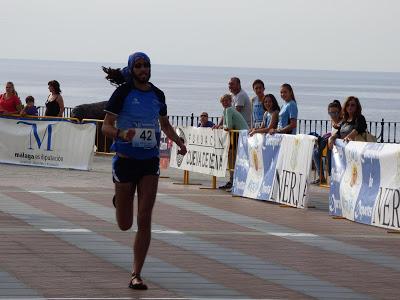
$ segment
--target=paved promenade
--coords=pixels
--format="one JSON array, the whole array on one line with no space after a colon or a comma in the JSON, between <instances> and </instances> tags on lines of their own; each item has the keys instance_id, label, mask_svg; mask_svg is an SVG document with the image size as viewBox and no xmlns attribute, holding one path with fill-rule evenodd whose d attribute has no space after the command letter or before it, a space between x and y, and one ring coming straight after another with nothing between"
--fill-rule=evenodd
<instances>
[{"instance_id":1,"label":"paved promenade","mask_svg":"<svg viewBox=\"0 0 400 300\"><path fill-rule=\"evenodd\" d=\"M122 232L117 229L112 202L111 157L95 157L92 172L7 165L0 165L0 298L15 299L204 299L400 299L400 234L387 233L384 229L367 226L328 216L328 190L316 187L310 189L310 208L303 210L232 196L224 191L204 189L197 185L185 186L173 183L184 181L182 172L173 169L163 170L159 188L153 221L153 238L142 275L150 289L146 291L135 291L128 288L132 257L132 242L135 231ZM211 186L209 176L191 174L191 183L202 183L202 187Z\"/></svg>"}]
</instances>

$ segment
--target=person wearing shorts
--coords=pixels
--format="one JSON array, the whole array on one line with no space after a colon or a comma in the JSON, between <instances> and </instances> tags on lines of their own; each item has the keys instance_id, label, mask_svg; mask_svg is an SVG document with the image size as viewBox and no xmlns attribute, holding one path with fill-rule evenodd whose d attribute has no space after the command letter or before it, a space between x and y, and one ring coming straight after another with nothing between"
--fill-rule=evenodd
<instances>
[{"instance_id":1,"label":"person wearing shorts","mask_svg":"<svg viewBox=\"0 0 400 300\"><path fill-rule=\"evenodd\" d=\"M133 223L133 201L136 190L138 197L137 225L138 227L133 248L134 255L131 279L129 283L130 288L143 290L148 288L141 278L141 271L149 248L151 237L151 223L152 211L156 198L159 175L159 150L161 130L173 141L178 145L180 154L186 155L186 148L168 120L164 93L149 81L151 74L151 65L149 57L145 53L137 52L129 56L128 66L121 70L120 69L102 68L107 74L107 79L112 83L119 85L110 98L105 109L106 114L101 131L107 136L114 139L111 150L116 152L112 165L112 174L115 185L115 195L113 201L116 208L116 217L119 228L124 231L129 230Z\"/></svg>"}]
</instances>

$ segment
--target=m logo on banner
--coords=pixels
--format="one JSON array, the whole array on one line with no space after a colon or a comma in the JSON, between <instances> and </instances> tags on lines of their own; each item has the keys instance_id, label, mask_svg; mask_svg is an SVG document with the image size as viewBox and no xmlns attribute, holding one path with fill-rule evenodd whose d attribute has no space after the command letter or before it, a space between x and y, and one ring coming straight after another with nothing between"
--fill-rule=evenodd
<instances>
[{"instance_id":1,"label":"m logo on banner","mask_svg":"<svg viewBox=\"0 0 400 300\"><path fill-rule=\"evenodd\" d=\"M48 124L46 129L43 135L42 140L39 136L37 129L37 124L35 123L31 123L23 121L18 121L17 124L22 124L31 126L30 138L29 143L29 148L27 148L31 150L33 149L32 144L32 133L38 147L38 149L41 149L41 147L47 135L47 146L46 150L48 151L52 151L51 147L52 137L52 126L55 124Z\"/></svg>"}]
</instances>

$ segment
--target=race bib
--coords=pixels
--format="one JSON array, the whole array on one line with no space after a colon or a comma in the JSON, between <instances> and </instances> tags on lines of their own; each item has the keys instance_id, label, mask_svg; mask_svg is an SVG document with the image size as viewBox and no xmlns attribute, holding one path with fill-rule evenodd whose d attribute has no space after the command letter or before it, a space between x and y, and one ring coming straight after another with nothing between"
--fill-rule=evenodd
<instances>
[{"instance_id":1,"label":"race bib","mask_svg":"<svg viewBox=\"0 0 400 300\"><path fill-rule=\"evenodd\" d=\"M153 128L135 128L136 133L135 134L132 140L132 143L133 147L146 148L148 149L156 147L157 143L155 133L155 129Z\"/></svg>"}]
</instances>

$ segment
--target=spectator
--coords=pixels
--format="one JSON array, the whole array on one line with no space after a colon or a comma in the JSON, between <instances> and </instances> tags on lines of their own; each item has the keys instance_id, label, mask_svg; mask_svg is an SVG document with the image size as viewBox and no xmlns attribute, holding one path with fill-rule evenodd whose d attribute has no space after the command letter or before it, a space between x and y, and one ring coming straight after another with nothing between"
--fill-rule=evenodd
<instances>
[{"instance_id":1,"label":"spectator","mask_svg":"<svg viewBox=\"0 0 400 300\"><path fill-rule=\"evenodd\" d=\"M326 183L326 180L324 172L321 172L321 160L322 152L327 145L329 137L337 132L340 126L342 120L341 116L341 112L342 108L339 100L334 100L333 102L329 103L328 108L328 113L331 119L331 126L332 124L331 132L329 132L323 136L315 135L318 139L313 151L313 159L317 175L318 173L318 178L311 183L315 184ZM331 162L331 151L329 148L327 152L328 173L330 176Z\"/></svg>"},{"instance_id":2,"label":"spectator","mask_svg":"<svg viewBox=\"0 0 400 300\"><path fill-rule=\"evenodd\" d=\"M279 118L278 125L277 129L271 129L270 132L271 134L275 133L296 134L297 121L298 115L298 110L297 105L292 87L286 83L281 86L281 97L285 102L281 109L279 113Z\"/></svg>"},{"instance_id":3,"label":"spectator","mask_svg":"<svg viewBox=\"0 0 400 300\"><path fill-rule=\"evenodd\" d=\"M61 91L59 82L55 80L53 80L48 82L48 88L50 92L50 93L45 104L46 106L45 116L62 117L64 112L64 103L63 98L61 95Z\"/></svg>"},{"instance_id":4,"label":"spectator","mask_svg":"<svg viewBox=\"0 0 400 300\"><path fill-rule=\"evenodd\" d=\"M252 86L256 96L251 99L252 115L251 129L252 128L260 128L263 120L264 112L265 114L264 100L265 94L264 96L265 87L263 81L259 79L258 79L254 81Z\"/></svg>"},{"instance_id":5,"label":"spectator","mask_svg":"<svg viewBox=\"0 0 400 300\"><path fill-rule=\"evenodd\" d=\"M202 112L200 116L200 122L197 127L213 127L215 124L212 122L208 120L208 113L206 112Z\"/></svg>"},{"instance_id":6,"label":"spectator","mask_svg":"<svg viewBox=\"0 0 400 300\"><path fill-rule=\"evenodd\" d=\"M280 109L277 101L273 94L267 94L264 98L263 104L263 108L266 110L263 116L262 123L260 128L253 128L250 132L250 136L252 136L256 133L269 133L272 129L276 129L278 124L279 117L279 113Z\"/></svg>"},{"instance_id":7,"label":"spectator","mask_svg":"<svg viewBox=\"0 0 400 300\"><path fill-rule=\"evenodd\" d=\"M329 149L333 149L332 148L337 137L338 138L342 139L346 142L354 140L358 134L362 134L366 133L367 129L367 124L365 118L361 113L362 112L362 108L358 98L353 96L349 96L346 100L342 109L343 120L338 129L335 133L330 136L328 143Z\"/></svg>"},{"instance_id":8,"label":"spectator","mask_svg":"<svg viewBox=\"0 0 400 300\"><path fill-rule=\"evenodd\" d=\"M228 94L226 94L221 97L220 101L224 109L223 114L223 127L226 131L231 129L236 130L248 130L249 128L247 123L241 113L236 110L232 107L232 96Z\"/></svg>"},{"instance_id":9,"label":"spectator","mask_svg":"<svg viewBox=\"0 0 400 300\"><path fill-rule=\"evenodd\" d=\"M15 91L14 84L11 82L7 82L5 87L6 91L5 93L0 95L0 113L9 114L19 114L22 108L22 105L17 92Z\"/></svg>"},{"instance_id":10,"label":"spectator","mask_svg":"<svg viewBox=\"0 0 400 300\"><path fill-rule=\"evenodd\" d=\"M246 122L241 113L240 113L232 107L232 97L230 94L226 94L221 97L220 101L224 109L223 116L223 126L224 130L248 130L248 126ZM219 187L219 189L224 189L230 192L232 188L234 170L233 172L236 157L236 153L232 150L236 149L237 142L237 138L236 139L235 145L231 145L228 156L230 173L230 180L224 185ZM238 137L237 133L236 137Z\"/></svg>"},{"instance_id":11,"label":"spectator","mask_svg":"<svg viewBox=\"0 0 400 300\"><path fill-rule=\"evenodd\" d=\"M25 100L26 104L24 108L22 109L21 114L23 116L27 115L34 116L38 116L38 111L35 105L34 106L34 101L35 101L33 96L27 96Z\"/></svg>"},{"instance_id":12,"label":"spectator","mask_svg":"<svg viewBox=\"0 0 400 300\"><path fill-rule=\"evenodd\" d=\"M232 94L232 99L233 105L236 109L238 111L241 113L249 128L250 126L251 128L251 105L250 100L247 94L241 87L240 79L236 77L234 77L230 79L229 84L229 89Z\"/></svg>"}]
</instances>

